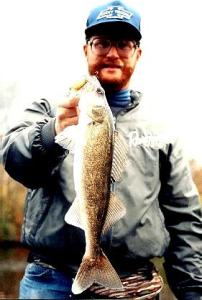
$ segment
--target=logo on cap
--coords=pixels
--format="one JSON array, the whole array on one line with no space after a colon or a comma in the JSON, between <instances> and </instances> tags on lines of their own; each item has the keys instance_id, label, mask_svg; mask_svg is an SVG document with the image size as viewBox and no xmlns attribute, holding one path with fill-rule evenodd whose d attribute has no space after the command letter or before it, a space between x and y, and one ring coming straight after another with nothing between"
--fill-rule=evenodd
<instances>
[{"instance_id":1,"label":"logo on cap","mask_svg":"<svg viewBox=\"0 0 202 300\"><path fill-rule=\"evenodd\" d=\"M98 16L97 19L98 20L106 18L109 19L116 19L114 18L121 19L125 19L130 20L134 14L129 11L128 11L121 6L110 6L106 9L101 11Z\"/></svg>"}]
</instances>

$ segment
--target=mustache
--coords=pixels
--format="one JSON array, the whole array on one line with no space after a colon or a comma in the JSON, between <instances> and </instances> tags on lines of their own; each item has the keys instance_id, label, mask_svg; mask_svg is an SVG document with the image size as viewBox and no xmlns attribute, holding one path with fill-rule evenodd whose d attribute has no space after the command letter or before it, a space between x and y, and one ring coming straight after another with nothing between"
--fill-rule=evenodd
<instances>
[{"instance_id":1,"label":"mustache","mask_svg":"<svg viewBox=\"0 0 202 300\"><path fill-rule=\"evenodd\" d=\"M97 69L99 69L109 67L123 68L123 66L124 66L122 62L118 61L117 59L115 60L109 59L111 60L106 60L101 62L97 64Z\"/></svg>"},{"instance_id":2,"label":"mustache","mask_svg":"<svg viewBox=\"0 0 202 300\"><path fill-rule=\"evenodd\" d=\"M114 62L109 61L111 62L107 62L101 63L96 66L96 70L95 70L94 74L98 79L100 71L104 68L117 68L122 69L123 67L124 66L120 63Z\"/></svg>"},{"instance_id":3,"label":"mustache","mask_svg":"<svg viewBox=\"0 0 202 300\"><path fill-rule=\"evenodd\" d=\"M111 67L114 68L112 67L116 68L114 67L118 68L122 68L123 66L119 63L109 62L105 62L107 63L103 63L98 67L103 68Z\"/></svg>"}]
</instances>

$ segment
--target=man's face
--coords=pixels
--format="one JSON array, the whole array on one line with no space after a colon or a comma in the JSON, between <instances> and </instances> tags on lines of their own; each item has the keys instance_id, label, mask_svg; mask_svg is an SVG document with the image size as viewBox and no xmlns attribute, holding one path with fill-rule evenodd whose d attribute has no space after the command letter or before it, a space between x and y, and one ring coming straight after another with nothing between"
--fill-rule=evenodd
<instances>
[{"instance_id":1,"label":"man's face","mask_svg":"<svg viewBox=\"0 0 202 300\"><path fill-rule=\"evenodd\" d=\"M113 38L112 36L102 35L96 35L91 37L87 44L84 47L84 51L87 59L89 74L97 76L100 82L105 89L109 88L112 90L120 90L128 87L130 79L134 71L137 62L141 54L141 50L138 46L134 41L130 39L120 38Z\"/></svg>"}]
</instances>

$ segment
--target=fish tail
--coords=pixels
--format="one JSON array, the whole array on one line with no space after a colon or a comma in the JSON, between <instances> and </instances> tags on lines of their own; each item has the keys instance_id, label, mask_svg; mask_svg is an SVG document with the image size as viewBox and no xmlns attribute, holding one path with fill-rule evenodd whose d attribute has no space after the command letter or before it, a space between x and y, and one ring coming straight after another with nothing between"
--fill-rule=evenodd
<instances>
[{"instance_id":1,"label":"fish tail","mask_svg":"<svg viewBox=\"0 0 202 300\"><path fill-rule=\"evenodd\" d=\"M123 286L121 281L117 273L104 253L101 250L101 254L97 257L93 259L89 257L84 257L72 286L72 292L75 294L79 294L83 292L91 286L95 282L105 287L113 289L123 289Z\"/></svg>"}]
</instances>

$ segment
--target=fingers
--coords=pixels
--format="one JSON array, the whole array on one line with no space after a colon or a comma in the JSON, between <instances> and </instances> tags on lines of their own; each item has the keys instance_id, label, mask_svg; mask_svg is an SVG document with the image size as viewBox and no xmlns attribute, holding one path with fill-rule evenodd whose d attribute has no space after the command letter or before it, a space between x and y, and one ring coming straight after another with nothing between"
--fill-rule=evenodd
<instances>
[{"instance_id":1,"label":"fingers","mask_svg":"<svg viewBox=\"0 0 202 300\"><path fill-rule=\"evenodd\" d=\"M67 109L72 108L74 108L78 106L79 101L79 97L75 96L74 98L71 98L64 101L59 104L59 107L62 107Z\"/></svg>"},{"instance_id":2,"label":"fingers","mask_svg":"<svg viewBox=\"0 0 202 300\"><path fill-rule=\"evenodd\" d=\"M75 98L68 99L65 101L61 102L58 106L56 113L55 130L56 134L60 133L65 128L68 126L77 125L78 123L79 110L78 108L79 98L77 97L73 97Z\"/></svg>"},{"instance_id":3,"label":"fingers","mask_svg":"<svg viewBox=\"0 0 202 300\"><path fill-rule=\"evenodd\" d=\"M57 110L56 115L55 130L56 134L60 133L62 130L68 126L76 125L78 124L78 120L79 112L78 105L79 101L78 92L87 82L86 78L83 79L79 81L78 81L71 87L70 94L75 96L72 96L59 104Z\"/></svg>"}]
</instances>

